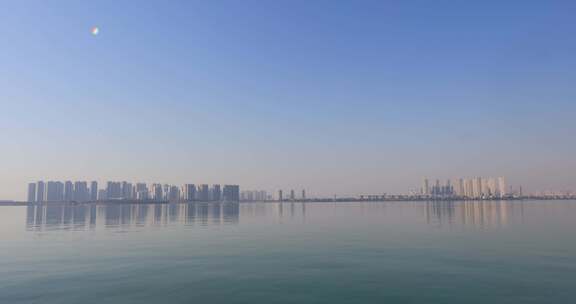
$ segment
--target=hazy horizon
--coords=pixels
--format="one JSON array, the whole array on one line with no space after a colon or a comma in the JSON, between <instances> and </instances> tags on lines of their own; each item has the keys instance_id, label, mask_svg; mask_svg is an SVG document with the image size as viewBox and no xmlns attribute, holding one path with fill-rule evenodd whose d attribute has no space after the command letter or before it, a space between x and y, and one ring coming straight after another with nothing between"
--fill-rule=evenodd
<instances>
[{"instance_id":1,"label":"hazy horizon","mask_svg":"<svg viewBox=\"0 0 576 304\"><path fill-rule=\"evenodd\" d=\"M242 189L284 190L305 188L310 195L377 193L405 193L420 186L422 178L506 177L510 186L522 185L526 192L576 190L576 119L576 86L576 26L573 19L576 3L569 1L488 1L460 3L444 1L233 1L122 3L115 1L59 1L53 4L4 0L0 6L0 33L4 41L0 53L0 96L1 116L0 199L25 199L27 183L39 180L134 181L170 183L239 184ZM90 33L95 26L100 29L97 36Z\"/></svg>"}]
</instances>

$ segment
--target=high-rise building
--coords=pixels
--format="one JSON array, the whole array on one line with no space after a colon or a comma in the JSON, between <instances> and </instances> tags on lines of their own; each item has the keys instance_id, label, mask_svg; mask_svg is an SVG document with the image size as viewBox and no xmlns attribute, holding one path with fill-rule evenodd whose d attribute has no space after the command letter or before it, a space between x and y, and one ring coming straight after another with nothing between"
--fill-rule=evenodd
<instances>
[{"instance_id":1,"label":"high-rise building","mask_svg":"<svg viewBox=\"0 0 576 304\"><path fill-rule=\"evenodd\" d=\"M214 201L221 201L222 199L222 195L221 188L219 184L214 184L212 187L211 196L211 200Z\"/></svg>"},{"instance_id":2,"label":"high-rise building","mask_svg":"<svg viewBox=\"0 0 576 304\"><path fill-rule=\"evenodd\" d=\"M474 187L475 192L474 193L474 197L477 198L482 198L483 193L482 190L482 179L481 177L477 177L475 180Z\"/></svg>"},{"instance_id":3,"label":"high-rise building","mask_svg":"<svg viewBox=\"0 0 576 304\"><path fill-rule=\"evenodd\" d=\"M483 178L481 181L482 196L487 197L489 197L491 194L491 187L490 182L491 178Z\"/></svg>"},{"instance_id":4,"label":"high-rise building","mask_svg":"<svg viewBox=\"0 0 576 304\"><path fill-rule=\"evenodd\" d=\"M98 200L102 201L106 201L108 199L107 196L107 190L105 189L99 189L98 192Z\"/></svg>"},{"instance_id":5,"label":"high-rise building","mask_svg":"<svg viewBox=\"0 0 576 304\"><path fill-rule=\"evenodd\" d=\"M488 186L488 196L493 198L498 197L500 196L498 186L497 179L495 178L489 178L487 182Z\"/></svg>"},{"instance_id":6,"label":"high-rise building","mask_svg":"<svg viewBox=\"0 0 576 304\"><path fill-rule=\"evenodd\" d=\"M295 200L295 193L293 189L290 191L290 200L293 201Z\"/></svg>"},{"instance_id":7,"label":"high-rise building","mask_svg":"<svg viewBox=\"0 0 576 304\"><path fill-rule=\"evenodd\" d=\"M195 201L196 199L196 186L193 184L185 184L183 187L183 199L186 201Z\"/></svg>"},{"instance_id":8,"label":"high-rise building","mask_svg":"<svg viewBox=\"0 0 576 304\"><path fill-rule=\"evenodd\" d=\"M447 180L444 186L440 185L440 181L436 180L434 185L427 189L433 198L444 198L456 196L461 198L476 199L489 199L505 197L513 193L511 189L507 189L507 185L504 177L493 178L491 177L476 177L472 178L461 178L453 180ZM424 178L420 192L420 193L425 195L428 182Z\"/></svg>"},{"instance_id":9,"label":"high-rise building","mask_svg":"<svg viewBox=\"0 0 576 304\"><path fill-rule=\"evenodd\" d=\"M283 201L283 192L284 191L280 190L278 192L278 201Z\"/></svg>"},{"instance_id":10,"label":"high-rise building","mask_svg":"<svg viewBox=\"0 0 576 304\"><path fill-rule=\"evenodd\" d=\"M87 182L83 181L76 181L74 184L74 200L78 202L84 202L88 201L90 196L88 188Z\"/></svg>"},{"instance_id":11,"label":"high-rise building","mask_svg":"<svg viewBox=\"0 0 576 304\"><path fill-rule=\"evenodd\" d=\"M107 184L106 190L106 194L107 200L114 200L121 199L123 193L122 188L122 184L123 183L119 182L108 181Z\"/></svg>"},{"instance_id":12,"label":"high-rise building","mask_svg":"<svg viewBox=\"0 0 576 304\"><path fill-rule=\"evenodd\" d=\"M239 186L237 185L225 185L224 184L222 193L223 199L223 201L228 202L239 202L240 200L240 193Z\"/></svg>"},{"instance_id":13,"label":"high-rise building","mask_svg":"<svg viewBox=\"0 0 576 304\"><path fill-rule=\"evenodd\" d=\"M45 183L42 181L38 181L37 183L36 190L37 192L36 197L36 201L39 202L44 202L45 200Z\"/></svg>"},{"instance_id":14,"label":"high-rise building","mask_svg":"<svg viewBox=\"0 0 576 304\"><path fill-rule=\"evenodd\" d=\"M508 194L506 187L506 182L504 177L498 177L498 182L499 196L502 197L506 197Z\"/></svg>"},{"instance_id":15,"label":"high-rise building","mask_svg":"<svg viewBox=\"0 0 576 304\"><path fill-rule=\"evenodd\" d=\"M464 188L464 180L461 178L459 178L458 181L458 191L457 195L461 197L462 197L466 196Z\"/></svg>"},{"instance_id":16,"label":"high-rise building","mask_svg":"<svg viewBox=\"0 0 576 304\"><path fill-rule=\"evenodd\" d=\"M166 184L164 184L163 187L164 198L162 198L166 201L170 200L169 199L170 185Z\"/></svg>"},{"instance_id":17,"label":"high-rise building","mask_svg":"<svg viewBox=\"0 0 576 304\"><path fill-rule=\"evenodd\" d=\"M471 178L466 180L466 196L469 198L474 198L474 194L473 179Z\"/></svg>"},{"instance_id":18,"label":"high-rise building","mask_svg":"<svg viewBox=\"0 0 576 304\"><path fill-rule=\"evenodd\" d=\"M209 185L207 184L201 184L200 186L199 184L197 195L199 201L203 201L204 202L209 201L210 197L209 190Z\"/></svg>"},{"instance_id":19,"label":"high-rise building","mask_svg":"<svg viewBox=\"0 0 576 304\"><path fill-rule=\"evenodd\" d=\"M135 198L142 201L150 199L149 198L149 192L146 184L144 183L137 183L135 187Z\"/></svg>"},{"instance_id":20,"label":"high-rise building","mask_svg":"<svg viewBox=\"0 0 576 304\"><path fill-rule=\"evenodd\" d=\"M46 201L49 202L60 202L64 200L64 186L62 182L56 181L49 181L47 182L46 191Z\"/></svg>"},{"instance_id":21,"label":"high-rise building","mask_svg":"<svg viewBox=\"0 0 576 304\"><path fill-rule=\"evenodd\" d=\"M178 187L176 186L170 186L169 190L168 199L169 202L179 202L180 200L180 191Z\"/></svg>"},{"instance_id":22,"label":"high-rise building","mask_svg":"<svg viewBox=\"0 0 576 304\"><path fill-rule=\"evenodd\" d=\"M152 185L153 193L153 199L156 201L162 201L163 199L163 189L161 184L154 184Z\"/></svg>"},{"instance_id":23,"label":"high-rise building","mask_svg":"<svg viewBox=\"0 0 576 304\"><path fill-rule=\"evenodd\" d=\"M27 201L32 203L35 202L36 202L36 183L29 183L28 186L28 190Z\"/></svg>"},{"instance_id":24,"label":"high-rise building","mask_svg":"<svg viewBox=\"0 0 576 304\"><path fill-rule=\"evenodd\" d=\"M64 200L68 202L73 201L74 199L74 187L72 182L70 181L66 181L64 185Z\"/></svg>"},{"instance_id":25,"label":"high-rise building","mask_svg":"<svg viewBox=\"0 0 576 304\"><path fill-rule=\"evenodd\" d=\"M98 200L98 185L96 181L92 181L90 187L90 201L94 201L93 202Z\"/></svg>"},{"instance_id":26,"label":"high-rise building","mask_svg":"<svg viewBox=\"0 0 576 304\"><path fill-rule=\"evenodd\" d=\"M301 195L302 199L302 200L306 200L306 193L304 189L302 191L302 197Z\"/></svg>"},{"instance_id":27,"label":"high-rise building","mask_svg":"<svg viewBox=\"0 0 576 304\"><path fill-rule=\"evenodd\" d=\"M423 181L422 190L422 194L428 196L426 195L430 195L429 181L426 177Z\"/></svg>"},{"instance_id":28,"label":"high-rise building","mask_svg":"<svg viewBox=\"0 0 576 304\"><path fill-rule=\"evenodd\" d=\"M133 188L132 184L125 181L123 181L121 186L122 190L122 199L128 199L128 200L133 198Z\"/></svg>"}]
</instances>

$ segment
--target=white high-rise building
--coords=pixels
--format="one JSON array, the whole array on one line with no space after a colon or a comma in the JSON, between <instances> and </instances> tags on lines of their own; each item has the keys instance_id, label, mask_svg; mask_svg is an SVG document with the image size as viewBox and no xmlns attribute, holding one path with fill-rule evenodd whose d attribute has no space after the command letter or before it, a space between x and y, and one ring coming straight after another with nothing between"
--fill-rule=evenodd
<instances>
[{"instance_id":1,"label":"white high-rise building","mask_svg":"<svg viewBox=\"0 0 576 304\"><path fill-rule=\"evenodd\" d=\"M430 195L429 181L426 177L423 181L422 192L423 195Z\"/></svg>"},{"instance_id":2,"label":"white high-rise building","mask_svg":"<svg viewBox=\"0 0 576 304\"><path fill-rule=\"evenodd\" d=\"M474 198L481 198L483 193L482 190L482 178L480 177L476 177L474 181Z\"/></svg>"},{"instance_id":3,"label":"white high-rise building","mask_svg":"<svg viewBox=\"0 0 576 304\"><path fill-rule=\"evenodd\" d=\"M489 182L490 178L482 178L481 183L481 190L482 196L489 196L490 194L490 189Z\"/></svg>"},{"instance_id":4,"label":"white high-rise building","mask_svg":"<svg viewBox=\"0 0 576 304\"><path fill-rule=\"evenodd\" d=\"M497 184L497 180L494 178L489 178L488 182L488 186L489 194L491 197L499 197L499 190Z\"/></svg>"},{"instance_id":5,"label":"white high-rise building","mask_svg":"<svg viewBox=\"0 0 576 304\"><path fill-rule=\"evenodd\" d=\"M459 178L458 181L457 195L461 197L464 196L465 196L464 183L464 182L462 178Z\"/></svg>"},{"instance_id":6,"label":"white high-rise building","mask_svg":"<svg viewBox=\"0 0 576 304\"><path fill-rule=\"evenodd\" d=\"M506 188L506 182L504 177L498 177L498 183L499 195L500 197L504 197L508 195Z\"/></svg>"}]
</instances>

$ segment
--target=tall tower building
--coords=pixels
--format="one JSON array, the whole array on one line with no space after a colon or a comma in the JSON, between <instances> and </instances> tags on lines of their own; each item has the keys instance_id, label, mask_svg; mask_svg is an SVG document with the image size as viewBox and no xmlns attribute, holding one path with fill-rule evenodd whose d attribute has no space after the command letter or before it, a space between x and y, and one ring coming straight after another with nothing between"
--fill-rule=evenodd
<instances>
[{"instance_id":1,"label":"tall tower building","mask_svg":"<svg viewBox=\"0 0 576 304\"><path fill-rule=\"evenodd\" d=\"M107 193L106 189L99 189L98 192L98 200L101 201L105 201L109 198L107 198Z\"/></svg>"},{"instance_id":2,"label":"tall tower building","mask_svg":"<svg viewBox=\"0 0 576 304\"><path fill-rule=\"evenodd\" d=\"M283 192L284 191L280 190L278 192L278 199L279 201L283 201Z\"/></svg>"},{"instance_id":3,"label":"tall tower building","mask_svg":"<svg viewBox=\"0 0 576 304\"><path fill-rule=\"evenodd\" d=\"M222 196L221 187L219 184L214 184L212 187L212 192L211 190L212 195L211 200L216 201L218 202L222 200Z\"/></svg>"},{"instance_id":4,"label":"tall tower building","mask_svg":"<svg viewBox=\"0 0 576 304\"><path fill-rule=\"evenodd\" d=\"M147 183L136 183L136 193L139 198L140 194L138 193L147 192L148 192L148 188L146 184Z\"/></svg>"},{"instance_id":5,"label":"tall tower building","mask_svg":"<svg viewBox=\"0 0 576 304\"><path fill-rule=\"evenodd\" d=\"M306 200L306 193L304 189L302 191L302 200Z\"/></svg>"},{"instance_id":6,"label":"tall tower building","mask_svg":"<svg viewBox=\"0 0 576 304\"><path fill-rule=\"evenodd\" d=\"M179 202L180 200L180 191L178 187L176 186L170 186L169 190L168 199L169 202Z\"/></svg>"},{"instance_id":7,"label":"tall tower building","mask_svg":"<svg viewBox=\"0 0 576 304\"><path fill-rule=\"evenodd\" d=\"M498 177L498 183L499 195L500 197L504 197L508 195L507 189L506 186L506 182L504 177Z\"/></svg>"},{"instance_id":8,"label":"tall tower building","mask_svg":"<svg viewBox=\"0 0 576 304\"><path fill-rule=\"evenodd\" d=\"M468 198L472 198L474 197L473 184L473 180L471 179L465 179L464 182L465 189L464 192L466 197Z\"/></svg>"},{"instance_id":9,"label":"tall tower building","mask_svg":"<svg viewBox=\"0 0 576 304\"><path fill-rule=\"evenodd\" d=\"M45 200L48 202L58 202L63 201L64 196L63 193L64 192L63 185L61 182L53 181L48 181L47 183L45 196Z\"/></svg>"},{"instance_id":10,"label":"tall tower building","mask_svg":"<svg viewBox=\"0 0 576 304\"><path fill-rule=\"evenodd\" d=\"M228 202L239 202L240 200L240 193L239 186L237 185L225 185L224 184L222 193L223 199L223 201Z\"/></svg>"},{"instance_id":11,"label":"tall tower building","mask_svg":"<svg viewBox=\"0 0 576 304\"><path fill-rule=\"evenodd\" d=\"M490 178L488 182L488 187L489 195L492 197L500 197L500 192L498 188L498 183L496 178Z\"/></svg>"},{"instance_id":12,"label":"tall tower building","mask_svg":"<svg viewBox=\"0 0 576 304\"><path fill-rule=\"evenodd\" d=\"M36 191L37 189L36 200L38 202L44 202L45 200L45 184L43 181L39 181L37 182Z\"/></svg>"},{"instance_id":13,"label":"tall tower building","mask_svg":"<svg viewBox=\"0 0 576 304\"><path fill-rule=\"evenodd\" d=\"M35 202L36 202L36 183L29 183L28 186L28 190L27 201L32 203Z\"/></svg>"},{"instance_id":14,"label":"tall tower building","mask_svg":"<svg viewBox=\"0 0 576 304\"><path fill-rule=\"evenodd\" d=\"M430 195L430 192L429 181L426 177L423 181L422 190L422 194L426 196Z\"/></svg>"},{"instance_id":15,"label":"tall tower building","mask_svg":"<svg viewBox=\"0 0 576 304\"><path fill-rule=\"evenodd\" d=\"M183 188L183 199L186 201L192 201L196 200L196 188L194 184L185 184Z\"/></svg>"},{"instance_id":16,"label":"tall tower building","mask_svg":"<svg viewBox=\"0 0 576 304\"><path fill-rule=\"evenodd\" d=\"M490 196L491 192L490 191L490 178L483 178L481 182L482 195L486 197Z\"/></svg>"},{"instance_id":17,"label":"tall tower building","mask_svg":"<svg viewBox=\"0 0 576 304\"><path fill-rule=\"evenodd\" d=\"M446 182L446 184L444 194L446 196L452 196L453 194L453 188L449 179Z\"/></svg>"},{"instance_id":18,"label":"tall tower building","mask_svg":"<svg viewBox=\"0 0 576 304\"><path fill-rule=\"evenodd\" d=\"M108 200L122 199L122 183L118 182L107 181L106 194L106 196Z\"/></svg>"},{"instance_id":19,"label":"tall tower building","mask_svg":"<svg viewBox=\"0 0 576 304\"><path fill-rule=\"evenodd\" d=\"M293 201L295 200L295 193L293 189L290 191L290 200Z\"/></svg>"},{"instance_id":20,"label":"tall tower building","mask_svg":"<svg viewBox=\"0 0 576 304\"><path fill-rule=\"evenodd\" d=\"M46 201L49 202L55 202L56 200L57 191L56 190L56 185L54 181L48 181L46 184Z\"/></svg>"},{"instance_id":21,"label":"tall tower building","mask_svg":"<svg viewBox=\"0 0 576 304\"><path fill-rule=\"evenodd\" d=\"M87 182L83 181L76 181L74 184L74 200L78 202L84 202L88 201L90 196L89 193Z\"/></svg>"},{"instance_id":22,"label":"tall tower building","mask_svg":"<svg viewBox=\"0 0 576 304\"><path fill-rule=\"evenodd\" d=\"M166 201L170 200L169 199L170 185L166 184L163 185L164 199Z\"/></svg>"},{"instance_id":23,"label":"tall tower building","mask_svg":"<svg viewBox=\"0 0 576 304\"><path fill-rule=\"evenodd\" d=\"M90 201L94 201L93 202L98 200L98 185L96 181L92 181L90 187Z\"/></svg>"},{"instance_id":24,"label":"tall tower building","mask_svg":"<svg viewBox=\"0 0 576 304\"><path fill-rule=\"evenodd\" d=\"M199 200L204 202L209 201L210 196L209 193L209 185L207 184L201 184L198 189L198 194L197 192L198 198Z\"/></svg>"},{"instance_id":25,"label":"tall tower building","mask_svg":"<svg viewBox=\"0 0 576 304\"><path fill-rule=\"evenodd\" d=\"M477 177L475 180L475 186L474 184L475 190L474 197L477 198L481 198L483 193L482 192L482 179L481 177Z\"/></svg>"},{"instance_id":26,"label":"tall tower building","mask_svg":"<svg viewBox=\"0 0 576 304\"><path fill-rule=\"evenodd\" d=\"M465 196L464 185L464 180L461 178L459 178L458 181L458 196L462 197Z\"/></svg>"},{"instance_id":27,"label":"tall tower building","mask_svg":"<svg viewBox=\"0 0 576 304\"><path fill-rule=\"evenodd\" d=\"M64 185L64 201L70 202L71 201L74 199L74 190L73 183L70 181L66 181Z\"/></svg>"},{"instance_id":28,"label":"tall tower building","mask_svg":"<svg viewBox=\"0 0 576 304\"><path fill-rule=\"evenodd\" d=\"M163 199L163 189L161 184L153 184L152 189L153 187L153 199L156 201L162 201Z\"/></svg>"},{"instance_id":29,"label":"tall tower building","mask_svg":"<svg viewBox=\"0 0 576 304\"><path fill-rule=\"evenodd\" d=\"M138 183L136 184L135 195L137 200L142 200L140 201L148 200L149 198L149 193L147 185L144 183Z\"/></svg>"},{"instance_id":30,"label":"tall tower building","mask_svg":"<svg viewBox=\"0 0 576 304\"><path fill-rule=\"evenodd\" d=\"M129 183L125 181L123 181L121 185L122 193L121 197L123 198L121 199L132 199L133 188L131 183Z\"/></svg>"}]
</instances>

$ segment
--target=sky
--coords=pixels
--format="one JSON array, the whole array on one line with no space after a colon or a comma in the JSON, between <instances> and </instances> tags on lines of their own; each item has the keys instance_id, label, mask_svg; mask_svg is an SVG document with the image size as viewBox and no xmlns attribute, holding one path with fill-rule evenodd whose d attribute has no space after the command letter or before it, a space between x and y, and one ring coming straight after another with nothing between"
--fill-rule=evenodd
<instances>
[{"instance_id":1,"label":"sky","mask_svg":"<svg viewBox=\"0 0 576 304\"><path fill-rule=\"evenodd\" d=\"M218 1L4 1L0 5L0 199L25 199L27 183L39 180L120 180L171 183L239 183L242 189L306 189L310 195L404 193L419 187L423 177L442 179L479 176L505 176L509 184L531 190L576 190L576 1L561 1ZM95 36L89 31L96 25L101 31Z\"/></svg>"}]
</instances>

